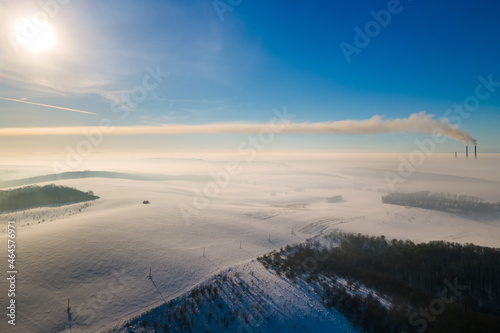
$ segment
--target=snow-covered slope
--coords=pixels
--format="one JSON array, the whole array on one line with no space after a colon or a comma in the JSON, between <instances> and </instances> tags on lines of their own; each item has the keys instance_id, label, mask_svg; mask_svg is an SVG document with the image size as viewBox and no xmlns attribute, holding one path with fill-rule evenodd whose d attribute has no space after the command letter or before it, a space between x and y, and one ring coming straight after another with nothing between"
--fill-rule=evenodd
<instances>
[{"instance_id":1,"label":"snow-covered slope","mask_svg":"<svg viewBox=\"0 0 500 333\"><path fill-rule=\"evenodd\" d=\"M83 191L92 191L102 198L77 214L50 221L52 210L40 209L40 218L46 221L20 227L17 231L17 288L18 320L15 328L0 320L0 332L70 332L69 324L73 332L93 332L110 327L184 293L200 282L227 268L289 244L298 242L332 228L402 239L411 239L416 242L440 239L489 246L500 245L500 224L498 218L486 219L465 217L439 212L383 204L380 197L389 190L379 169L363 169L338 165L334 162L308 163L257 163L245 165L240 175L232 178L230 184L208 200L208 204L191 217L188 224L182 217L179 204L190 206L207 184L198 176L221 170L226 163L184 161L185 169L172 174L194 174L193 180L152 181L97 178L62 180L54 183L78 188ZM495 172L496 160L481 167L481 173L469 174L469 168L451 170L453 175L440 182L428 180L429 186L459 194L469 191L474 195L480 195L483 188L487 200L500 200ZM407 190L418 189L425 179L425 173L421 171L419 183L414 185L411 176L401 187ZM7 304L7 280L0 279L0 304ZM155 161L155 167L147 169L157 174L162 167L169 173L168 165ZM338 203L327 203L326 198L341 194L345 201ZM0 249L6 249L7 237L4 232L0 236ZM7 263L7 250L0 250L0 262ZM456 190L464 176L469 177L461 190ZM151 266L155 284L146 278ZM9 219L6 215L0 217L3 225ZM66 310L68 297L71 305L70 314ZM149 200L151 205L144 205L142 200ZM128 172L132 170L115 169L120 172ZM436 169L429 168L435 175Z\"/></svg>"},{"instance_id":2,"label":"snow-covered slope","mask_svg":"<svg viewBox=\"0 0 500 333\"><path fill-rule=\"evenodd\" d=\"M169 332L187 331L190 329L194 332L312 332L346 333L358 332L344 317L335 310L326 308L322 303L320 297L304 284L296 284L285 278L279 277L266 270L261 264L255 261L237 265L224 271L193 289L180 297L151 311L126 322L119 327L105 331L109 333L144 332L144 328L149 329L157 328L160 332L166 328ZM181 329L181 322L185 325Z\"/></svg>"}]
</instances>

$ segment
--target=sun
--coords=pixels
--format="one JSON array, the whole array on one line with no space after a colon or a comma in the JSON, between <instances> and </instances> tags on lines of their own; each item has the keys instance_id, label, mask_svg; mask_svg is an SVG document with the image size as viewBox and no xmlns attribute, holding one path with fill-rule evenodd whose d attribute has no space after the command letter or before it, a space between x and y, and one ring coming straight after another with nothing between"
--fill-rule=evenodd
<instances>
[{"instance_id":1,"label":"sun","mask_svg":"<svg viewBox=\"0 0 500 333\"><path fill-rule=\"evenodd\" d=\"M42 26L36 25L26 18L20 20L16 26L16 36L22 46L31 51L37 52L41 52L52 48L55 43L55 36L52 28L46 24Z\"/></svg>"}]
</instances>

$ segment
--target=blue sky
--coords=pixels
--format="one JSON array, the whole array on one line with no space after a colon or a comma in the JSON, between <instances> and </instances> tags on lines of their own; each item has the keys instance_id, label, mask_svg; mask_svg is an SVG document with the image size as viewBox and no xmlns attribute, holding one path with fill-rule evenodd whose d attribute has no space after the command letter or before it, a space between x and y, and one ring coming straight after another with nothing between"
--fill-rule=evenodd
<instances>
[{"instance_id":1,"label":"blue sky","mask_svg":"<svg viewBox=\"0 0 500 333\"><path fill-rule=\"evenodd\" d=\"M0 97L4 97L94 112L90 115L0 99L0 128L79 126L96 126L104 118L110 118L115 126L139 126L161 124L205 124L227 122L267 123L273 116L273 108L281 109L286 106L297 122L330 122L348 119L361 120L377 115L389 118L405 118L422 110L441 118L454 105L475 94L479 75L500 83L500 31L497 24L500 6L496 1L432 1L428 0L382 1L265 1L235 0L218 2L219 13L213 1L170 0L166 1L98 0L74 1L45 8L37 1L15 4L11 1L0 1L2 24L0 63L2 74ZM416 148L413 140L427 138L427 133L364 135L282 134L268 146L270 150L410 151ZM99 149L206 149L234 149L247 136L242 134L185 134L124 137L110 137ZM482 151L498 152L500 113L500 86L466 118L461 117L460 126L478 140ZM15 49L9 37L18 21L44 11L54 35L54 46L42 51L33 51L21 45ZM29 148L61 150L81 140L77 135L62 137L4 137L0 151ZM113 103L120 102L137 87L148 73L148 68L170 73L138 104L128 108L130 114L123 120L112 109ZM365 31L366 25L374 19L372 11L378 12L396 7L388 24L372 34L369 43L351 56L349 64L339 45L345 43L355 46L355 26ZM437 150L453 151L462 149L463 143L450 139Z\"/></svg>"}]
</instances>

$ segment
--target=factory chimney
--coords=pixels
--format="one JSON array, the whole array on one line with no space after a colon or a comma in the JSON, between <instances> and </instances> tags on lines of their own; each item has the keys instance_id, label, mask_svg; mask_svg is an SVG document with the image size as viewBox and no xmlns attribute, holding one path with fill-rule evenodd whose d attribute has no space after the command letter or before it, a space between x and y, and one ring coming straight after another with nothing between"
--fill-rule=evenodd
<instances>
[{"instance_id":1,"label":"factory chimney","mask_svg":"<svg viewBox=\"0 0 500 333\"><path fill-rule=\"evenodd\" d=\"M477 158L477 145L475 145L474 150L474 154L476 160Z\"/></svg>"},{"instance_id":2,"label":"factory chimney","mask_svg":"<svg viewBox=\"0 0 500 333\"><path fill-rule=\"evenodd\" d=\"M468 159L468 145L466 145L466 159Z\"/></svg>"}]
</instances>

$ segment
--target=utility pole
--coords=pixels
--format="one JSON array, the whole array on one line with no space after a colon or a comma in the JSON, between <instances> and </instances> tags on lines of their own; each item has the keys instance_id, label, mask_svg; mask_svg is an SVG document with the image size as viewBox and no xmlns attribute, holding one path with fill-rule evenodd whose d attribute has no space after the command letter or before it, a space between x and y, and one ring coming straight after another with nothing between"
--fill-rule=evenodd
<instances>
[{"instance_id":1,"label":"utility pole","mask_svg":"<svg viewBox=\"0 0 500 333\"><path fill-rule=\"evenodd\" d=\"M70 307L70 301L68 297L67 308L67 312L69 313L71 308Z\"/></svg>"},{"instance_id":2,"label":"utility pole","mask_svg":"<svg viewBox=\"0 0 500 333\"><path fill-rule=\"evenodd\" d=\"M203 247L203 257L205 257L205 247Z\"/></svg>"},{"instance_id":3,"label":"utility pole","mask_svg":"<svg viewBox=\"0 0 500 333\"><path fill-rule=\"evenodd\" d=\"M149 274L147 277L151 279L152 279L151 269L151 265L150 267Z\"/></svg>"}]
</instances>

